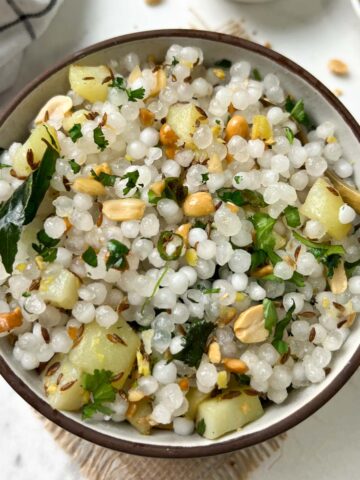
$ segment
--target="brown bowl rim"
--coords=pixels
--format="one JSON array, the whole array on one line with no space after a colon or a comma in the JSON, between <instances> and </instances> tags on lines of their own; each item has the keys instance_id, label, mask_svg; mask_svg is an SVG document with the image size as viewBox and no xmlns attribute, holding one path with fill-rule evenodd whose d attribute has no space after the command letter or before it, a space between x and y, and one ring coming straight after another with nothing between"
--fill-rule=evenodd
<instances>
[{"instance_id":1,"label":"brown bowl rim","mask_svg":"<svg viewBox=\"0 0 360 480\"><path fill-rule=\"evenodd\" d=\"M321 407L334 396L354 373L360 364L360 345L350 361L326 388L301 408L284 419L258 432L243 435L239 438L230 440L221 440L206 446L177 447L145 444L115 438L109 435L95 431L83 423L79 423L53 409L19 378L0 354L0 373L7 382L20 396L45 417L64 429L88 441L106 448L135 455L164 458L189 458L221 454L245 448L267 440L288 430L300 423ZM197 30L175 29L163 29L127 34L109 39L89 46L68 56L62 61L44 72L26 86L0 114L0 127L13 110L32 90L63 67L102 49L137 40L143 40L160 37L178 37L209 40L243 48L259 54L273 61L303 79L314 88L337 110L360 142L360 127L352 115L331 91L305 69L286 57L270 49L251 41L219 33Z\"/></svg>"}]
</instances>

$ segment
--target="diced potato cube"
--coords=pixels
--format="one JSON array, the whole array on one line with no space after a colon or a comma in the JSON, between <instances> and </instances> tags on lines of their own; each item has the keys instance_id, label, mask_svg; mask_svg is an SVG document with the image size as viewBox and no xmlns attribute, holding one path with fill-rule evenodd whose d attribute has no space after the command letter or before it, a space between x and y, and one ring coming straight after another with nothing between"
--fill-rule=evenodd
<instances>
[{"instance_id":1,"label":"diced potato cube","mask_svg":"<svg viewBox=\"0 0 360 480\"><path fill-rule=\"evenodd\" d=\"M108 93L108 84L111 82L111 78L109 68L104 65L96 66L89 66L71 65L69 72L69 80L71 88L73 91L85 99L93 103L98 101L103 102L106 100Z\"/></svg>"},{"instance_id":2,"label":"diced potato cube","mask_svg":"<svg viewBox=\"0 0 360 480\"><path fill-rule=\"evenodd\" d=\"M28 177L41 161L48 146L43 139L45 139L48 143L52 144L52 136L55 141L57 150L60 151L56 130L52 127L45 124L40 124L31 133L29 137L23 145L19 148L14 157L13 164L14 171L18 177Z\"/></svg>"},{"instance_id":3,"label":"diced potato cube","mask_svg":"<svg viewBox=\"0 0 360 480\"><path fill-rule=\"evenodd\" d=\"M70 115L65 116L63 120L62 125L65 131L69 131L75 124L79 124L81 125L88 119L84 116L90 112L84 109L80 109Z\"/></svg>"},{"instance_id":4,"label":"diced potato cube","mask_svg":"<svg viewBox=\"0 0 360 480\"><path fill-rule=\"evenodd\" d=\"M251 134L251 139L253 140L258 139L265 140L269 140L272 136L272 128L270 123L266 116L262 115L255 115L253 118L253 124Z\"/></svg>"},{"instance_id":5,"label":"diced potato cube","mask_svg":"<svg viewBox=\"0 0 360 480\"><path fill-rule=\"evenodd\" d=\"M54 306L66 309L72 309L78 298L78 291L80 284L79 279L74 274L67 270L62 268L55 271L52 267L46 270L40 284L39 290L44 300L49 302Z\"/></svg>"},{"instance_id":6,"label":"diced potato cube","mask_svg":"<svg viewBox=\"0 0 360 480\"><path fill-rule=\"evenodd\" d=\"M66 355L58 354L53 358L44 371L42 377L46 396L52 408L59 410L72 411L78 411L88 400L88 393L81 387L81 370L73 365Z\"/></svg>"},{"instance_id":7,"label":"diced potato cube","mask_svg":"<svg viewBox=\"0 0 360 480\"><path fill-rule=\"evenodd\" d=\"M119 376L118 380L113 384L117 388L122 388L133 367L136 357L136 353L140 346L140 340L138 336L127 323L127 322L120 318L119 321L108 329L101 327L95 322L86 325L84 331L81 341L71 351L69 356L72 363L82 370L88 373L93 373L95 369L104 369L113 372L115 377Z\"/></svg>"},{"instance_id":8,"label":"diced potato cube","mask_svg":"<svg viewBox=\"0 0 360 480\"><path fill-rule=\"evenodd\" d=\"M201 422L205 424L205 430L203 436L208 439L213 440L227 433L231 432L240 428L246 424L255 420L263 415L263 409L260 401L258 395L248 395L245 388L235 388L227 391L213 398L201 402L198 408L197 417L197 425Z\"/></svg>"},{"instance_id":9,"label":"diced potato cube","mask_svg":"<svg viewBox=\"0 0 360 480\"><path fill-rule=\"evenodd\" d=\"M188 419L194 420L196 416L200 403L209 398L210 397L210 393L205 393L201 392L196 388L191 387L193 388L190 388L186 396L187 399L189 403L188 410L185 415Z\"/></svg>"},{"instance_id":10,"label":"diced potato cube","mask_svg":"<svg viewBox=\"0 0 360 480\"><path fill-rule=\"evenodd\" d=\"M339 220L339 208L345 204L340 194L333 186L330 182L323 178L318 178L309 191L304 204L299 209L300 213L312 220L317 220L325 227L328 234L336 240L340 240L348 234L351 228L351 224L342 224Z\"/></svg>"},{"instance_id":11,"label":"diced potato cube","mask_svg":"<svg viewBox=\"0 0 360 480\"><path fill-rule=\"evenodd\" d=\"M152 412L152 407L150 399L146 398L138 402L129 408L129 413L127 417L128 422L142 434L145 435L149 435L151 430L151 425L149 421L149 418ZM132 407L135 409L133 414L132 411Z\"/></svg>"},{"instance_id":12,"label":"diced potato cube","mask_svg":"<svg viewBox=\"0 0 360 480\"><path fill-rule=\"evenodd\" d=\"M192 143L192 136L195 131L197 122L198 120L203 119L205 120L204 115L198 107L191 103L181 104L180 103L170 106L168 114L166 120L172 129L177 135L179 139L186 143Z\"/></svg>"}]
</instances>

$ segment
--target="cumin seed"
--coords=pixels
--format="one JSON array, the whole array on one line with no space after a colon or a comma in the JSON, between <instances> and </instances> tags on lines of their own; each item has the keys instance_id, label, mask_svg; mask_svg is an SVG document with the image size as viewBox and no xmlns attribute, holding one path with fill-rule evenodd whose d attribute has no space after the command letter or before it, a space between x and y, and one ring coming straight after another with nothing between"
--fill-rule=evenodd
<instances>
[{"instance_id":1,"label":"cumin seed","mask_svg":"<svg viewBox=\"0 0 360 480\"><path fill-rule=\"evenodd\" d=\"M327 186L326 188L333 194L336 196L340 196L339 193L336 189L331 186Z\"/></svg>"},{"instance_id":2,"label":"cumin seed","mask_svg":"<svg viewBox=\"0 0 360 480\"><path fill-rule=\"evenodd\" d=\"M124 372L120 372L120 373L114 376L113 376L111 381L114 382L116 382L122 378L124 374Z\"/></svg>"},{"instance_id":3,"label":"cumin seed","mask_svg":"<svg viewBox=\"0 0 360 480\"><path fill-rule=\"evenodd\" d=\"M64 373L60 373L57 379L56 384L58 386L59 386L64 375L62 374Z\"/></svg>"},{"instance_id":4,"label":"cumin seed","mask_svg":"<svg viewBox=\"0 0 360 480\"><path fill-rule=\"evenodd\" d=\"M230 391L226 393L221 397L223 400L228 399L232 399L237 397L241 395L241 392L239 391Z\"/></svg>"},{"instance_id":5,"label":"cumin seed","mask_svg":"<svg viewBox=\"0 0 360 480\"><path fill-rule=\"evenodd\" d=\"M250 396L259 396L259 392L254 389L250 388L249 389L245 389L244 392L245 393Z\"/></svg>"},{"instance_id":6,"label":"cumin seed","mask_svg":"<svg viewBox=\"0 0 360 480\"><path fill-rule=\"evenodd\" d=\"M86 76L88 77L83 77L83 80L92 80L96 78L92 76Z\"/></svg>"},{"instance_id":7,"label":"cumin seed","mask_svg":"<svg viewBox=\"0 0 360 480\"><path fill-rule=\"evenodd\" d=\"M301 250L301 245L299 245L296 249L294 253L294 257L297 262L297 260Z\"/></svg>"},{"instance_id":8,"label":"cumin seed","mask_svg":"<svg viewBox=\"0 0 360 480\"><path fill-rule=\"evenodd\" d=\"M33 280L29 288L29 291L38 290L38 289L40 285L40 279L37 279Z\"/></svg>"},{"instance_id":9,"label":"cumin seed","mask_svg":"<svg viewBox=\"0 0 360 480\"><path fill-rule=\"evenodd\" d=\"M60 367L60 362L56 362L50 366L46 372L45 376L51 376L56 373L56 372Z\"/></svg>"},{"instance_id":10,"label":"cumin seed","mask_svg":"<svg viewBox=\"0 0 360 480\"><path fill-rule=\"evenodd\" d=\"M314 327L312 327L309 334L309 342L313 342L314 339L316 335L316 331Z\"/></svg>"},{"instance_id":11,"label":"cumin seed","mask_svg":"<svg viewBox=\"0 0 360 480\"><path fill-rule=\"evenodd\" d=\"M44 340L46 344L49 344L50 342L50 336L48 331L45 327L41 327L41 333Z\"/></svg>"},{"instance_id":12,"label":"cumin seed","mask_svg":"<svg viewBox=\"0 0 360 480\"><path fill-rule=\"evenodd\" d=\"M110 76L105 77L102 82L102 84L104 84L110 82L112 80L112 76L108 75Z\"/></svg>"},{"instance_id":13,"label":"cumin seed","mask_svg":"<svg viewBox=\"0 0 360 480\"><path fill-rule=\"evenodd\" d=\"M339 329L345 325L346 323L347 325L347 319L345 319L341 321L337 324L337 328Z\"/></svg>"},{"instance_id":14,"label":"cumin seed","mask_svg":"<svg viewBox=\"0 0 360 480\"><path fill-rule=\"evenodd\" d=\"M71 381L67 383L61 387L60 386L60 391L65 391L71 388L77 381L78 380L75 380Z\"/></svg>"},{"instance_id":15,"label":"cumin seed","mask_svg":"<svg viewBox=\"0 0 360 480\"><path fill-rule=\"evenodd\" d=\"M109 341L115 344L120 344L126 346L127 346L127 344L120 336L115 333L111 334L107 334L106 336Z\"/></svg>"},{"instance_id":16,"label":"cumin seed","mask_svg":"<svg viewBox=\"0 0 360 480\"><path fill-rule=\"evenodd\" d=\"M69 192L71 189L70 182L66 176L63 176L62 178L62 182L66 191Z\"/></svg>"},{"instance_id":17,"label":"cumin seed","mask_svg":"<svg viewBox=\"0 0 360 480\"><path fill-rule=\"evenodd\" d=\"M345 310L346 310L344 306L336 302L333 302L334 307L341 312L345 312Z\"/></svg>"}]
</instances>

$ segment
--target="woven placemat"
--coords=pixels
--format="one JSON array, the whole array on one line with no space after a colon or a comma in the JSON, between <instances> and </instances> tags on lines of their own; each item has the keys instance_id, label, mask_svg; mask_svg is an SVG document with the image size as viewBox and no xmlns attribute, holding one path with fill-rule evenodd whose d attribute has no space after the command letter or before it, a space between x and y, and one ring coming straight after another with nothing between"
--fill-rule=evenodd
<instances>
[{"instance_id":1,"label":"woven placemat","mask_svg":"<svg viewBox=\"0 0 360 480\"><path fill-rule=\"evenodd\" d=\"M73 435L47 420L43 419L46 428L60 445L78 465L83 476L89 480L205 480L244 480L248 478L250 473L260 466L263 462L268 461L276 452L280 451L282 442L286 437L286 433L258 445L232 453L210 457L189 459L159 459L140 457L117 452L100 447Z\"/></svg>"},{"instance_id":2,"label":"woven placemat","mask_svg":"<svg viewBox=\"0 0 360 480\"><path fill-rule=\"evenodd\" d=\"M286 434L281 435L258 445L235 452L211 457L188 459L159 459L140 457L112 451L78 438L47 420L43 419L46 428L60 445L72 458L78 465L83 476L89 480L227 480L244 480L249 478L249 474L265 462L274 462L272 458L276 452L279 452ZM251 39L251 35L247 31L242 20L231 20L216 28L208 25L195 9L189 9L193 19L189 26L194 29L212 30L221 33L225 33L244 38Z\"/></svg>"}]
</instances>

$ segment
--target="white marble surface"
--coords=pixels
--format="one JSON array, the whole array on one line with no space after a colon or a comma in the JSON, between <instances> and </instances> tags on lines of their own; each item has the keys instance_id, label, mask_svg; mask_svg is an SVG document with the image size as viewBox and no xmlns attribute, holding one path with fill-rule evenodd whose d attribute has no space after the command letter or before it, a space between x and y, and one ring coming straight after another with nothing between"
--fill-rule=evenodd
<instances>
[{"instance_id":1,"label":"white marble surface","mask_svg":"<svg viewBox=\"0 0 360 480\"><path fill-rule=\"evenodd\" d=\"M360 76L360 21L353 12L350 0L279 0L273 3L259 5L241 4L223 0L165 0L161 6L152 8L145 6L144 0L71 0L65 1L49 30L28 48L25 54L22 69L11 90L0 96L0 109L28 81L67 54L97 41L125 33L156 28L187 27L191 24L201 28L196 12L209 28L216 29L230 19L242 19L244 27L253 39L261 43L270 42L274 49L288 56L306 68L332 89L341 88L344 93L341 99L358 120L360 116L360 99L358 91ZM360 372L358 372L334 399L309 419L291 431L280 452L251 476L251 480L260 480L266 475L267 480L283 480L291 476L292 480L324 479L329 480L354 480L359 478L360 460L358 449L360 441L360 418L358 411L360 392ZM6 480L79 480L80 475L76 468L46 432L27 404L21 399L0 378L0 396L1 400L0 419L0 451L1 469L0 478ZM351 70L348 78L335 77L327 70L327 60L337 57L347 62Z\"/></svg>"}]
</instances>

